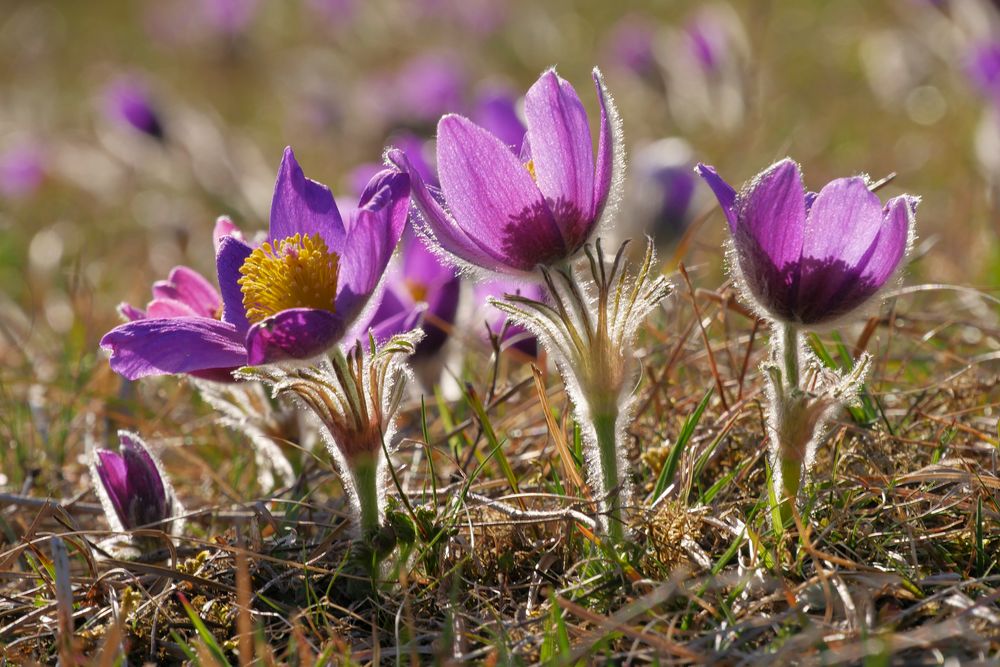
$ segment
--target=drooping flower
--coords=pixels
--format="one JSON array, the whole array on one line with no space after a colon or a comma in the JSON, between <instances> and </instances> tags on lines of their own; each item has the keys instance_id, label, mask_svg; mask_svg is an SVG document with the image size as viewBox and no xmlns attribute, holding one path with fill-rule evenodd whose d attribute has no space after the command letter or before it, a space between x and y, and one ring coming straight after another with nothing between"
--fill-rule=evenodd
<instances>
[{"instance_id":1,"label":"drooping flower","mask_svg":"<svg viewBox=\"0 0 1000 667\"><path fill-rule=\"evenodd\" d=\"M146 85L136 75L122 75L115 79L104 89L104 103L106 115L113 121L131 128L158 140L162 140L165 135L164 126Z\"/></svg>"},{"instance_id":2,"label":"drooping flower","mask_svg":"<svg viewBox=\"0 0 1000 667\"><path fill-rule=\"evenodd\" d=\"M162 317L146 316L115 328L102 339L101 346L111 352L111 368L130 379L151 375L186 373L313 358L341 341L352 325L360 323L403 231L408 209L409 176L391 168L377 173L363 193L358 206L344 221L328 188L305 177L290 148L285 151L276 182L267 240L254 248L234 233L222 235L216 257L222 309Z\"/></svg>"},{"instance_id":3,"label":"drooping flower","mask_svg":"<svg viewBox=\"0 0 1000 667\"><path fill-rule=\"evenodd\" d=\"M600 130L596 160L586 112L573 87L551 70L544 73L525 95L525 109L528 131L518 156L499 138L462 115L445 115L438 124L437 162L441 193L428 188L402 151L389 151L389 159L409 174L413 182L413 200L421 215L424 231L459 262L497 273L522 276L534 272L538 266L563 265L581 249L617 202L624 159L617 113L598 69L593 74L601 110Z\"/></svg>"},{"instance_id":4,"label":"drooping flower","mask_svg":"<svg viewBox=\"0 0 1000 667\"><path fill-rule=\"evenodd\" d=\"M840 178L830 182L818 194L805 191L799 166L787 157L761 172L738 193L709 166L700 163L696 169L717 196L732 233L735 263L739 278L761 314L779 322L813 327L831 324L869 302L891 278L908 250L918 198L907 195L896 196L883 205L863 177Z\"/></svg>"},{"instance_id":5,"label":"drooping flower","mask_svg":"<svg viewBox=\"0 0 1000 667\"><path fill-rule=\"evenodd\" d=\"M120 451L98 449L93 451L92 468L96 490L101 501L112 529L121 532L147 526L166 528L163 524L181 513L171 487L159 464L138 435L125 431L119 431Z\"/></svg>"}]
</instances>

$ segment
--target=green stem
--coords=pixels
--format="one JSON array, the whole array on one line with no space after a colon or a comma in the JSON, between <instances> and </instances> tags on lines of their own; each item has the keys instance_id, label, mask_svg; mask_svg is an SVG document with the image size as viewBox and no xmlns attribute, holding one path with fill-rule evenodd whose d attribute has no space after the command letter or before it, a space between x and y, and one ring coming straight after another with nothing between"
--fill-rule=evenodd
<instances>
[{"instance_id":1,"label":"green stem","mask_svg":"<svg viewBox=\"0 0 1000 667\"><path fill-rule=\"evenodd\" d=\"M799 338L797 328L793 325L789 324L785 324L782 329L783 378L786 388L792 388L797 389L799 385Z\"/></svg>"},{"instance_id":2,"label":"green stem","mask_svg":"<svg viewBox=\"0 0 1000 667\"><path fill-rule=\"evenodd\" d=\"M612 407L594 414L593 421L600 459L604 493L607 494L607 515L605 521L608 535L613 545L620 545L624 540L624 525L622 513L622 493L620 475L616 426L617 416L617 407Z\"/></svg>"},{"instance_id":3,"label":"green stem","mask_svg":"<svg viewBox=\"0 0 1000 667\"><path fill-rule=\"evenodd\" d=\"M354 480L360 508L360 525L362 539L368 540L381 528L381 517L379 509L379 488L377 474L377 457L359 457L352 463Z\"/></svg>"},{"instance_id":4,"label":"green stem","mask_svg":"<svg viewBox=\"0 0 1000 667\"><path fill-rule=\"evenodd\" d=\"M778 505L772 509L772 515L779 523L775 528L780 533L786 524L791 521L802 478L802 461L801 456L788 456L788 443L779 441L789 436L786 434L788 424L775 424L779 442L775 443L777 451L777 464L780 469L780 485L778 481L778 471L772 471L773 494L770 499ZM782 420L798 419L796 400L800 399L799 333L795 325L785 324L782 328L782 382L784 386L780 394L785 405L776 410L776 415Z\"/></svg>"},{"instance_id":5,"label":"green stem","mask_svg":"<svg viewBox=\"0 0 1000 667\"><path fill-rule=\"evenodd\" d=\"M775 496L778 500L778 513L782 528L792 520L794 506L796 502L801 481L802 465L799 460L788 458L782 456L780 461L781 471L781 486L775 484Z\"/></svg>"}]
</instances>

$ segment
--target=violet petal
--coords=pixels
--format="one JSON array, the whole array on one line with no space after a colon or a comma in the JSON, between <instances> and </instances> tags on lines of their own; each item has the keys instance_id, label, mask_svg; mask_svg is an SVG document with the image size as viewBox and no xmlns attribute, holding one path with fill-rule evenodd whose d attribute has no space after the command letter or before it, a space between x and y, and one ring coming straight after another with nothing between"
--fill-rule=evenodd
<instances>
[{"instance_id":1,"label":"violet petal","mask_svg":"<svg viewBox=\"0 0 1000 667\"><path fill-rule=\"evenodd\" d=\"M131 380L152 375L174 374L213 369L235 368L246 364L246 353L242 340L232 324L202 317L183 318L143 319L118 326L103 337L100 344L102 348L111 352L110 364L113 370Z\"/></svg>"}]
</instances>

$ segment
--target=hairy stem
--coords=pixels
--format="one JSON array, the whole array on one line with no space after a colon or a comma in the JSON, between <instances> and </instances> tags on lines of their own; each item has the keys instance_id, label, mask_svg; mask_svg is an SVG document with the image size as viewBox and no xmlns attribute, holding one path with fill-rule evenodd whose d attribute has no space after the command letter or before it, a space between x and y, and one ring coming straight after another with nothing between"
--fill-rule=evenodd
<instances>
[{"instance_id":1,"label":"hairy stem","mask_svg":"<svg viewBox=\"0 0 1000 667\"><path fill-rule=\"evenodd\" d=\"M779 423L775 424L773 437L778 439L774 444L776 470L772 471L773 492L770 497L777 507L772 507L772 515L779 524L774 529L781 532L785 524L791 520L802 478L803 455L799 450L801 443L788 441L798 436L796 425L800 418L800 404L799 333L795 325L785 324L781 327L782 377L783 390L778 393L784 405L773 407L774 416Z\"/></svg>"},{"instance_id":2,"label":"hairy stem","mask_svg":"<svg viewBox=\"0 0 1000 667\"><path fill-rule=\"evenodd\" d=\"M622 544L624 537L624 525L622 513L622 486L620 476L616 423L617 419L617 407L609 407L593 415L593 425L596 436L601 468L603 491L606 496L606 515L603 520L606 534L614 545Z\"/></svg>"},{"instance_id":3,"label":"hairy stem","mask_svg":"<svg viewBox=\"0 0 1000 667\"><path fill-rule=\"evenodd\" d=\"M362 539L367 539L377 533L381 525L381 516L379 506L379 490L377 464L377 457L360 456L355 460L351 462L360 511L360 526Z\"/></svg>"},{"instance_id":4,"label":"hairy stem","mask_svg":"<svg viewBox=\"0 0 1000 667\"><path fill-rule=\"evenodd\" d=\"M784 324L782 329L783 377L786 388L797 389L799 385L799 334L797 328L791 324Z\"/></svg>"}]
</instances>

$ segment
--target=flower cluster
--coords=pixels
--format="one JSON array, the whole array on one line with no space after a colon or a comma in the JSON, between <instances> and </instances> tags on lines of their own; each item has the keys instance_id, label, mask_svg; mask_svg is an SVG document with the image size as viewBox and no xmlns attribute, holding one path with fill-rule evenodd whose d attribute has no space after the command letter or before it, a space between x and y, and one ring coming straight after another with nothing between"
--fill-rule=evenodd
<instances>
[{"instance_id":1,"label":"flower cluster","mask_svg":"<svg viewBox=\"0 0 1000 667\"><path fill-rule=\"evenodd\" d=\"M600 235L615 234L625 164L621 120L599 70L592 71L599 113L595 132L575 88L550 69L525 94L523 125L511 100L500 94L482 100L471 117L449 113L437 123L436 166L420 139L406 135L384 153L385 166L363 167L357 207L341 212L328 187L306 178L291 149L286 149L278 171L266 234L255 240L223 216L215 225L217 283L182 265L152 287L152 299L144 309L122 304L123 323L102 338L113 369L130 380L164 374L187 374L227 425L244 433L255 447L259 463L291 486L296 471L277 446L291 405L301 407L332 457L354 508L356 536L371 543L383 528L396 422L412 358L435 358L464 323L459 295L464 291L496 309L484 319L504 344L535 355L535 339L551 354L561 374L585 443L585 460L601 538L617 549L626 546L633 504L625 443L640 374L636 347L640 330L671 289L657 268L651 239L639 264L631 268L624 241L613 256L606 256ZM749 306L773 326L771 358L763 365L770 404L767 428L771 449L773 515L778 530L788 521L816 443L837 408L857 395L870 362L866 355L847 373L821 369L799 340L802 329L828 328L872 306L898 273L912 240L916 198L904 195L882 204L865 177L836 179L816 193L806 191L798 165L787 159L772 165L737 192L706 164L696 168L721 205L731 233L730 266ZM122 453L98 452L94 472L113 527L120 531L168 521L178 513L163 472L135 435L122 434ZM673 239L684 228L695 188L687 150L674 143L651 146L637 169L654 201L647 212ZM707 76L719 76L726 58L724 36L704 21L687 34ZM139 114L133 101L119 104L119 115L136 128L153 113Z\"/></svg>"}]
</instances>

